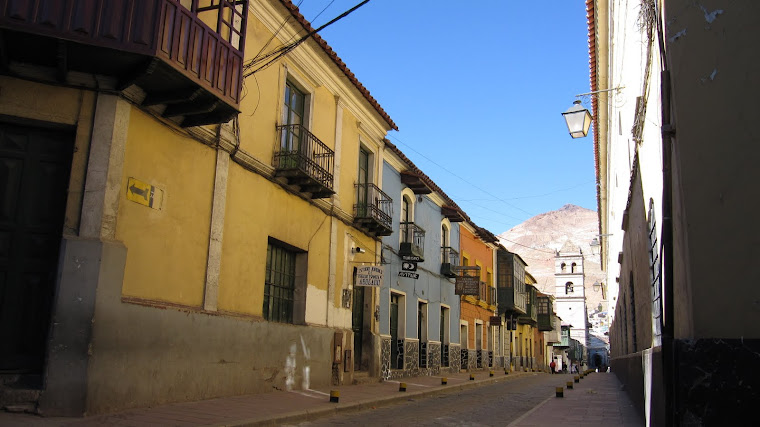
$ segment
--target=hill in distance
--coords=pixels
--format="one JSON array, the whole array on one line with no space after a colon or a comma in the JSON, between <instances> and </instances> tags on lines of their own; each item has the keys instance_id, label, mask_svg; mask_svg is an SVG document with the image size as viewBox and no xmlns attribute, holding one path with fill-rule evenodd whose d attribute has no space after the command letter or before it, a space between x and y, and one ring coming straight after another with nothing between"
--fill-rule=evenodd
<instances>
[{"instance_id":1,"label":"hill in distance","mask_svg":"<svg viewBox=\"0 0 760 427\"><path fill-rule=\"evenodd\" d=\"M509 250L520 255L528 265L527 270L535 277L540 292L553 295L555 284L555 253L569 240L575 245L581 248L584 258L585 278L584 283L589 313L593 312L602 300L602 292L593 290L593 283L597 281L602 282L604 278L601 268L599 255L593 255L590 246L591 241L599 234L597 212L576 205L568 204L556 210L537 215L503 233L498 236L502 244Z\"/></svg>"}]
</instances>

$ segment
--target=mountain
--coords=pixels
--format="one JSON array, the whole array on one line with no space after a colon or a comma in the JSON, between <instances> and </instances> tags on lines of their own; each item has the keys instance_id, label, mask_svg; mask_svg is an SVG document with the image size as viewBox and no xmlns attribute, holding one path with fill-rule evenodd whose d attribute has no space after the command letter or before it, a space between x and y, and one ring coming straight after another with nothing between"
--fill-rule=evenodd
<instances>
[{"instance_id":1,"label":"mountain","mask_svg":"<svg viewBox=\"0 0 760 427\"><path fill-rule=\"evenodd\" d=\"M594 281L602 282L605 278L601 270L600 257L592 254L590 243L599 234L597 212L575 205L568 204L556 210L537 215L503 233L498 236L502 244L509 250L520 255L528 265L527 270L536 278L539 291L549 294L554 294L555 276L555 266L554 262L555 254L568 240L581 249L584 257L585 278L584 282L589 314L594 312L602 300L602 292L593 290Z\"/></svg>"}]
</instances>

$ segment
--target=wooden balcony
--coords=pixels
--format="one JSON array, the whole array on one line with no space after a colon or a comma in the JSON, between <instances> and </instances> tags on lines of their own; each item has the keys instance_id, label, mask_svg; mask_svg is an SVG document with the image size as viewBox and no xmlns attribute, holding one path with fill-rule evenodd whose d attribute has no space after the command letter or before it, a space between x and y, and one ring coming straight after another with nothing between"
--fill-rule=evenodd
<instances>
[{"instance_id":1,"label":"wooden balcony","mask_svg":"<svg viewBox=\"0 0 760 427\"><path fill-rule=\"evenodd\" d=\"M481 281L480 284L480 292L479 299L484 302L488 305L496 305L497 301L496 295L496 288L491 287L488 283Z\"/></svg>"},{"instance_id":2,"label":"wooden balcony","mask_svg":"<svg viewBox=\"0 0 760 427\"><path fill-rule=\"evenodd\" d=\"M425 179L419 174L415 172L411 171L402 171L400 174L401 182L406 185L416 194L429 194L433 192L433 190Z\"/></svg>"},{"instance_id":3,"label":"wooden balcony","mask_svg":"<svg viewBox=\"0 0 760 427\"><path fill-rule=\"evenodd\" d=\"M44 80L49 76L60 84L72 86L88 86L81 76L100 76L105 78L90 78L98 90L122 91L134 84L145 92L144 106L158 106L156 110L185 127L227 122L238 113L242 80L243 48L249 0L205 0L201 6L200 0L63 0L1 0L0 6L0 72L11 76ZM216 29L211 28L204 22L216 22ZM30 71L29 66L36 67L36 71Z\"/></svg>"},{"instance_id":4,"label":"wooden balcony","mask_svg":"<svg viewBox=\"0 0 760 427\"><path fill-rule=\"evenodd\" d=\"M412 222L401 222L400 224L401 242L399 250L399 254L404 260L420 262L424 262L424 250L425 230L418 226Z\"/></svg>"},{"instance_id":5,"label":"wooden balcony","mask_svg":"<svg viewBox=\"0 0 760 427\"><path fill-rule=\"evenodd\" d=\"M334 152L302 125L277 125L278 141L275 151L273 161L276 176L285 178L287 185L296 186L300 192L308 193L312 199L326 198L334 194L333 186Z\"/></svg>"},{"instance_id":6,"label":"wooden balcony","mask_svg":"<svg viewBox=\"0 0 760 427\"><path fill-rule=\"evenodd\" d=\"M552 305L549 297L538 297L538 306L537 319L538 327L539 331L550 331L553 329L552 318Z\"/></svg>"},{"instance_id":7,"label":"wooden balcony","mask_svg":"<svg viewBox=\"0 0 760 427\"><path fill-rule=\"evenodd\" d=\"M376 236L387 236L392 234L392 199L375 185L370 183L355 185L357 193L357 202L354 206L354 224L359 228L371 235Z\"/></svg>"}]
</instances>

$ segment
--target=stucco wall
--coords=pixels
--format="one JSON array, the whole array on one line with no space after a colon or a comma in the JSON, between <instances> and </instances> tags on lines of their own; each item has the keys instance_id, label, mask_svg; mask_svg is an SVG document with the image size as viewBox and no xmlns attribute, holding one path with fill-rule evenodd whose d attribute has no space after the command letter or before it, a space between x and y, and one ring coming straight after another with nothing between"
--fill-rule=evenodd
<instances>
[{"instance_id":1,"label":"stucco wall","mask_svg":"<svg viewBox=\"0 0 760 427\"><path fill-rule=\"evenodd\" d=\"M698 6L686 0L677 0L666 3L668 54L672 82L675 135L673 158L677 165L674 190L678 193L674 229L676 236L675 256L685 259L685 272L675 277L676 292L685 288L690 289L693 305L679 315L693 318L693 331L678 327L681 317L676 319L677 336L692 338L760 338L760 313L756 301L760 300L760 270L755 266L760 252L757 238L760 234L760 223L751 219L757 216L758 205L756 198L747 196L756 193L756 184L760 179L760 170L756 165L760 136L756 124L760 109L754 95L760 92L760 62L757 55L759 3L751 0L729 2L705 1Z\"/></svg>"},{"instance_id":2,"label":"stucco wall","mask_svg":"<svg viewBox=\"0 0 760 427\"><path fill-rule=\"evenodd\" d=\"M166 301L188 306L199 307L203 302L216 155L215 150L178 134L134 106L131 112L125 152L115 239L122 242L128 249L123 288L123 295L153 300ZM135 178L163 190L163 202L158 210L127 200L128 178Z\"/></svg>"},{"instance_id":3,"label":"stucco wall","mask_svg":"<svg viewBox=\"0 0 760 427\"><path fill-rule=\"evenodd\" d=\"M264 322L249 318L238 318L169 307L144 306L121 302L120 271L127 259L127 249L115 248L103 258L94 321L88 377L87 414L95 414L135 407L151 406L170 402L207 399L214 397L264 392L285 388L289 374L285 367L288 356L295 359L295 369L291 374L294 388L328 386L330 382L333 330L329 329ZM308 382L303 382L307 377L303 367L309 367Z\"/></svg>"},{"instance_id":4,"label":"stucco wall","mask_svg":"<svg viewBox=\"0 0 760 427\"><path fill-rule=\"evenodd\" d=\"M428 304L427 333L429 340L438 341L440 333L440 311L442 305L449 308L449 343L459 343L459 322L460 314L459 297L454 294L453 280L440 275L441 259L441 222L443 218L440 211L440 207L424 195L421 202L415 197L414 204L414 222L426 231L424 253L425 261L417 264L417 272L420 276L416 279L398 277L402 261L398 253L402 190L399 172L386 162L383 171L383 189L393 200L393 233L383 238L386 260L389 264L385 266L385 279L380 298L380 333L387 335L389 331L390 290L402 291L406 296L406 328L404 332L406 337L417 338L417 320L418 302L423 301ZM459 226L451 223L450 234L450 245L455 248L459 247Z\"/></svg>"}]
</instances>

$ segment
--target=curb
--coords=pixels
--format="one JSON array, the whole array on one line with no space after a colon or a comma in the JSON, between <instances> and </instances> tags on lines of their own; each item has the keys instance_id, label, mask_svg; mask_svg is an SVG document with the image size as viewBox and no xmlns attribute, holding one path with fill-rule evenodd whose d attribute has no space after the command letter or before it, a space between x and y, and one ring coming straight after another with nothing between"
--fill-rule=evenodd
<instances>
[{"instance_id":1,"label":"curb","mask_svg":"<svg viewBox=\"0 0 760 427\"><path fill-rule=\"evenodd\" d=\"M325 407L301 411L293 411L264 419L260 418L250 418L213 425L218 427L225 426L270 426L303 421L310 421L327 416L369 409L373 406L381 406L409 400L415 397L426 397L453 391L459 391L511 380L529 375L535 375L539 373L527 372L516 373L512 375L501 377L490 377L472 382L467 381L457 385L437 386L427 389L369 399L348 403L340 403Z\"/></svg>"}]
</instances>

